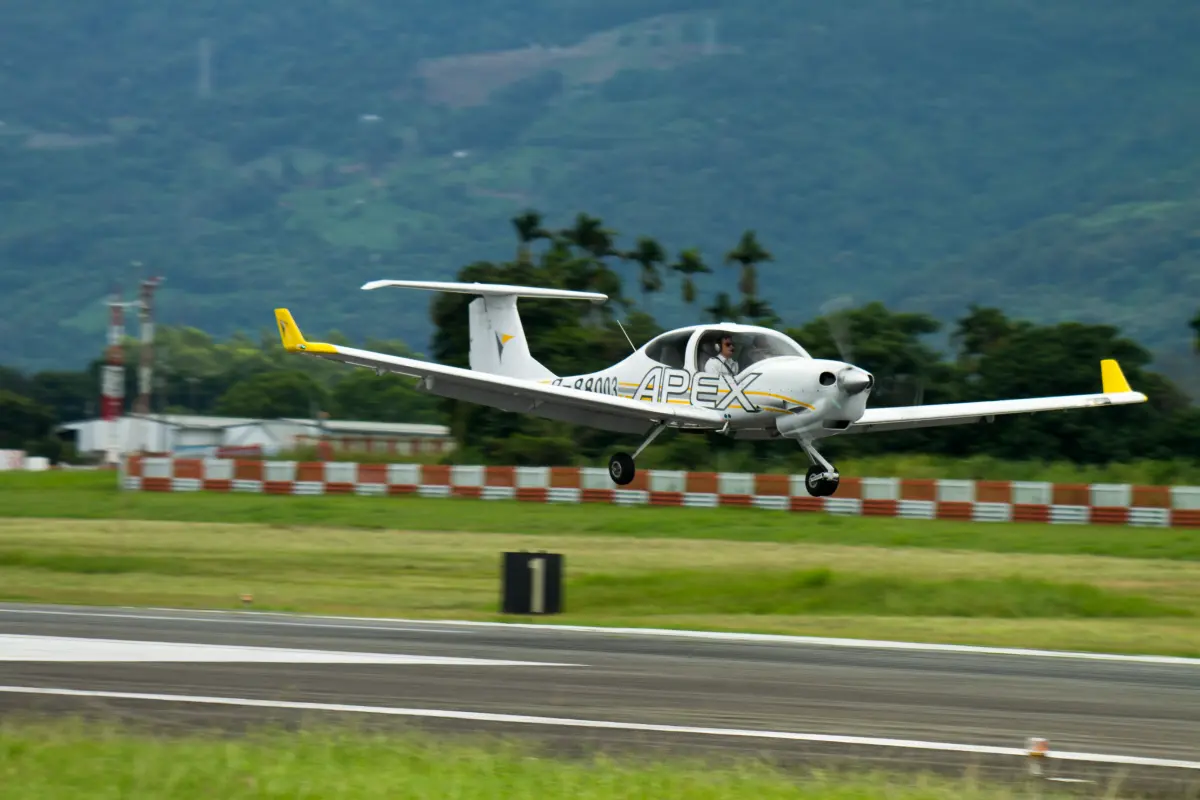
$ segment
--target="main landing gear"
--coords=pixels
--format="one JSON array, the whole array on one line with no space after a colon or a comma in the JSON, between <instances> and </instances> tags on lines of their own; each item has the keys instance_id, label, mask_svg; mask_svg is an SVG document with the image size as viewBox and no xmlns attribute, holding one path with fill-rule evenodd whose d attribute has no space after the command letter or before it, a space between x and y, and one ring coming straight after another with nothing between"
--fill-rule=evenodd
<instances>
[{"instance_id":1,"label":"main landing gear","mask_svg":"<svg viewBox=\"0 0 1200 800\"><path fill-rule=\"evenodd\" d=\"M840 480L840 475L833 466L817 452L811 443L801 440L800 444L812 462L806 473L805 487L810 495L816 497L825 497L832 496L837 490Z\"/></svg>"},{"instance_id":2,"label":"main landing gear","mask_svg":"<svg viewBox=\"0 0 1200 800\"><path fill-rule=\"evenodd\" d=\"M665 423L656 423L644 442L639 446L632 456L624 452L618 452L611 457L608 468L610 478L616 485L628 485L635 477L635 467L634 460L666 427Z\"/></svg>"}]
</instances>

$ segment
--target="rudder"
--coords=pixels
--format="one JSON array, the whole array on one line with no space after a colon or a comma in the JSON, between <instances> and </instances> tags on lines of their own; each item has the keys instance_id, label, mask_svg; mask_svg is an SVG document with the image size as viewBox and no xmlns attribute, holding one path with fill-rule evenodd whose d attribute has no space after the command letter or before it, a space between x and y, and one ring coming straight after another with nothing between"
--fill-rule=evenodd
<instances>
[{"instance_id":1,"label":"rudder","mask_svg":"<svg viewBox=\"0 0 1200 800\"><path fill-rule=\"evenodd\" d=\"M557 376L530 355L527 341L516 305L517 297L513 295L490 295L477 297L469 305L469 326L470 342L469 363L472 370L527 380L551 379Z\"/></svg>"}]
</instances>

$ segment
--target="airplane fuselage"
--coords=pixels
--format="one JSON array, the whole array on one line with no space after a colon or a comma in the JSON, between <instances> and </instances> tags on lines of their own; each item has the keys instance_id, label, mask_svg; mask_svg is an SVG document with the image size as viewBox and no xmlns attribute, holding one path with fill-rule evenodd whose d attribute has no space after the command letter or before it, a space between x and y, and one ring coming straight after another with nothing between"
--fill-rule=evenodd
<instances>
[{"instance_id":1,"label":"airplane fuselage","mask_svg":"<svg viewBox=\"0 0 1200 800\"><path fill-rule=\"evenodd\" d=\"M636 401L685 405L715 410L722 414L730 431L761 432L789 435L812 431L818 436L833 435L860 417L865 410L869 390L848 397L838 395L837 376L848 370L862 371L843 362L794 356L776 356L759 361L735 373L728 371L714 373L664 365L655 362L639 351L611 367L596 372L555 378L543 382L590 392L628 398Z\"/></svg>"}]
</instances>

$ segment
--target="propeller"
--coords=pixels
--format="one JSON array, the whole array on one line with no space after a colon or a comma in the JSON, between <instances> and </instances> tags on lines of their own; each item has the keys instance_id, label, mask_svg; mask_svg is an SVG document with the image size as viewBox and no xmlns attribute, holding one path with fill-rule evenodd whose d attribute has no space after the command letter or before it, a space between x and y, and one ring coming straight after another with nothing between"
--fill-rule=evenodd
<instances>
[{"instance_id":1,"label":"propeller","mask_svg":"<svg viewBox=\"0 0 1200 800\"><path fill-rule=\"evenodd\" d=\"M843 295L827 301L820 307L821 312L826 318L836 348L842 361L853 364L853 353L850 342L852 337L849 319L846 312L853 307L853 298L849 295Z\"/></svg>"},{"instance_id":2,"label":"propeller","mask_svg":"<svg viewBox=\"0 0 1200 800\"><path fill-rule=\"evenodd\" d=\"M820 312L825 318L841 361L854 364L851 321L848 312L855 307L853 295L846 294L832 298L820 306ZM911 383L913 387L911 405L920 405L923 401L925 385L927 377L921 370L914 374L896 375L874 383L874 388L885 396L895 391L903 383ZM839 376L839 386L850 395L860 391L855 380L849 382L855 384L854 388L844 384L843 379ZM839 408L841 404L834 402Z\"/></svg>"}]
</instances>

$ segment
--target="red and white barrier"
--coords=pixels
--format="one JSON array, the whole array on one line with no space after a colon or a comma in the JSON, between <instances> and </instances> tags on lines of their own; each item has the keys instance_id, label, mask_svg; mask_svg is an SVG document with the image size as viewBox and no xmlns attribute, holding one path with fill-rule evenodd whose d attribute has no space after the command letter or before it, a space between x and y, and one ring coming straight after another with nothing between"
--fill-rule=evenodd
<instances>
[{"instance_id":1,"label":"red and white barrier","mask_svg":"<svg viewBox=\"0 0 1200 800\"><path fill-rule=\"evenodd\" d=\"M242 492L288 495L407 495L515 500L528 502L707 507L752 507L777 510L920 519L1078 523L1167 527L1200 527L1200 487L1141 486L1137 485L842 477L836 497L815 498L808 495L801 475L642 470L631 484L621 488L612 483L605 468L465 466L336 462L289 462L256 460L132 457L123 464L121 479L124 489L163 492Z\"/></svg>"}]
</instances>

